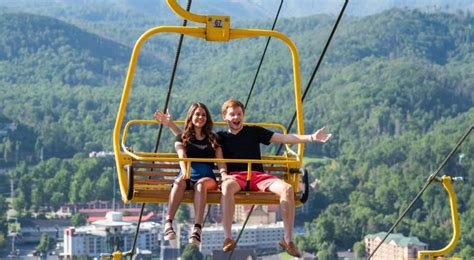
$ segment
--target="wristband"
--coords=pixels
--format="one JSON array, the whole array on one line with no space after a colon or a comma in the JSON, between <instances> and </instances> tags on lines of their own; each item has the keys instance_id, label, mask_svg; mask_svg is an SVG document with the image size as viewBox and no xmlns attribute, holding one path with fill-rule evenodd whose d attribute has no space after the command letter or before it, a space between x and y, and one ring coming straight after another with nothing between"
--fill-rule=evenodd
<instances>
[{"instance_id":1,"label":"wristband","mask_svg":"<svg viewBox=\"0 0 474 260\"><path fill-rule=\"evenodd\" d=\"M310 136L310 141L312 142L316 141L313 139L312 133Z\"/></svg>"}]
</instances>

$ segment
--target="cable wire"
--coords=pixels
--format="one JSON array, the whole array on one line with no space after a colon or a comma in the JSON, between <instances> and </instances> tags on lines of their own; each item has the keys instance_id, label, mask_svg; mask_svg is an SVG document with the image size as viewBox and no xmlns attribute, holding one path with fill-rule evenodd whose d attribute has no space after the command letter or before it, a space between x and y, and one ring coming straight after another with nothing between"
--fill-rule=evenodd
<instances>
[{"instance_id":1,"label":"cable wire","mask_svg":"<svg viewBox=\"0 0 474 260\"><path fill-rule=\"evenodd\" d=\"M248 103L252 94L258 76L264 59L271 39L271 37L268 37L264 50L262 55L256 72L253 81L252 85L248 94L247 99L245 103L245 108L247 108ZM280 4L273 23L271 30L273 31L276 25L284 0L281 0Z\"/></svg>"},{"instance_id":2,"label":"cable wire","mask_svg":"<svg viewBox=\"0 0 474 260\"><path fill-rule=\"evenodd\" d=\"M422 189L418 193L416 196L402 214L396 221L392 226L384 237L371 254L368 259L370 260L379 248L400 222L406 215L411 208L412 208L415 203L421 196L427 188L435 179L439 173L441 171L461 145L471 133L474 128L472 125L469 130L465 133L455 146L442 162L434 173L430 175Z\"/></svg>"},{"instance_id":3,"label":"cable wire","mask_svg":"<svg viewBox=\"0 0 474 260\"><path fill-rule=\"evenodd\" d=\"M313 81L320 66L333 37L341 19L343 15L348 4L349 0L345 0L345 2L340 12L326 43L324 48L314 69L303 94L302 99L302 103L303 103L306 97L306 96L310 89ZM287 128L287 130L289 133L296 118L296 112L295 112ZM278 149L276 153L278 155L283 147L282 143Z\"/></svg>"},{"instance_id":4,"label":"cable wire","mask_svg":"<svg viewBox=\"0 0 474 260\"><path fill-rule=\"evenodd\" d=\"M331 41L341 19L348 4L349 0L345 0L345 2L340 12L333 28L323 50L316 66L309 81L302 97L302 102L303 102L308 92L318 70L320 66ZM270 36L265 47L264 52L261 59L250 91L245 104L245 108L246 108L252 92L262 63L268 46L269 44ZM253 209L255 205L252 205L251 209L243 227L239 234L238 238L236 241L236 245L243 231ZM273 31L277 19L279 15L283 0L282 0L279 7L276 18L273 25L272 29ZM295 112L291 121L288 128L287 126L288 131L290 130L293 124L296 117L296 112ZM283 146L284 145L280 145L276 154L280 153ZM235 246L230 255L228 259L230 259L232 255L235 248Z\"/></svg>"},{"instance_id":5,"label":"cable wire","mask_svg":"<svg viewBox=\"0 0 474 260\"><path fill-rule=\"evenodd\" d=\"M256 205L252 205L247 216L246 220L245 220L241 230L240 231L236 239L234 249L233 248L229 255L228 260L230 260L241 236L251 215L255 206Z\"/></svg>"},{"instance_id":6,"label":"cable wire","mask_svg":"<svg viewBox=\"0 0 474 260\"><path fill-rule=\"evenodd\" d=\"M268 37L264 50L262 55L251 87L246 100L244 108L246 109L254 88L259 72L267 51L271 38L272 37ZM238 236L235 242L235 246L234 247L231 251L228 258L230 260L236 247L241 236L245 228L247 222L255 206L253 204L249 212L242 228L240 231ZM279 17L279 16L284 0L281 0L271 29L272 31L274 30Z\"/></svg>"}]
</instances>

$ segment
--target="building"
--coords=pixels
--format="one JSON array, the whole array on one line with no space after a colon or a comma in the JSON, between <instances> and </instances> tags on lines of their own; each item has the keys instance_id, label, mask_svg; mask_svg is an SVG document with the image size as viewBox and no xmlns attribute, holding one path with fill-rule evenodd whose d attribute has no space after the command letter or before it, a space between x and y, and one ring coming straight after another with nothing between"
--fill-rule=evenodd
<instances>
[{"instance_id":1,"label":"building","mask_svg":"<svg viewBox=\"0 0 474 260\"><path fill-rule=\"evenodd\" d=\"M123 214L120 212L108 212L105 220L98 220L89 225L76 228L70 227L64 230L64 251L63 255L65 258L78 257L98 257L102 254L112 253L116 250L126 251L131 249L133 242L137 224L123 221ZM154 251L158 246L158 242L160 231L160 225L153 222L142 222L140 228L140 230L137 241L137 249L144 250Z\"/></svg>"},{"instance_id":2,"label":"building","mask_svg":"<svg viewBox=\"0 0 474 260\"><path fill-rule=\"evenodd\" d=\"M115 204L111 201L94 200L86 203L69 203L62 206L60 208L56 213L57 216L64 217L69 217L75 213L82 213L87 214L94 211L111 211L111 210L128 212L132 213L136 211L140 211L141 207L141 203L129 203L125 204L120 200L115 202Z\"/></svg>"},{"instance_id":3,"label":"building","mask_svg":"<svg viewBox=\"0 0 474 260\"><path fill-rule=\"evenodd\" d=\"M71 221L67 219L25 219L20 221L21 228L18 234L17 241L19 243L39 243L41 237L43 233L47 234L51 238L52 238L56 241L63 241L63 229L71 226Z\"/></svg>"},{"instance_id":4,"label":"building","mask_svg":"<svg viewBox=\"0 0 474 260\"><path fill-rule=\"evenodd\" d=\"M267 252L277 252L280 248L278 242L282 239L284 235L283 222L279 222L275 224L263 225L247 225L238 243L238 249L255 249L258 253ZM224 240L224 232L223 227L219 225L220 226L205 227L201 235L201 240L200 251L204 256L211 255L214 250L222 250L222 244ZM232 230L234 238L236 238L243 225L233 225Z\"/></svg>"},{"instance_id":5,"label":"building","mask_svg":"<svg viewBox=\"0 0 474 260\"><path fill-rule=\"evenodd\" d=\"M398 233L394 234L390 234L371 259L378 260L392 260L405 259L417 259L418 251L427 249L427 244L422 242L416 237L406 237L401 234ZM364 241L367 255L371 255L372 253L386 235L386 232L380 232L376 234L370 234L365 236Z\"/></svg>"},{"instance_id":6,"label":"building","mask_svg":"<svg viewBox=\"0 0 474 260\"><path fill-rule=\"evenodd\" d=\"M248 224L252 225L267 224L276 223L279 217L277 215L279 207L278 205L256 205L253 210L251 216L248 221ZM252 205L236 205L235 209L234 220L238 223L243 223L247 217Z\"/></svg>"},{"instance_id":7,"label":"building","mask_svg":"<svg viewBox=\"0 0 474 260\"><path fill-rule=\"evenodd\" d=\"M216 223L221 223L222 219L222 210L221 205L213 205L209 204L210 207L207 208L210 209L209 216L210 221Z\"/></svg>"}]
</instances>

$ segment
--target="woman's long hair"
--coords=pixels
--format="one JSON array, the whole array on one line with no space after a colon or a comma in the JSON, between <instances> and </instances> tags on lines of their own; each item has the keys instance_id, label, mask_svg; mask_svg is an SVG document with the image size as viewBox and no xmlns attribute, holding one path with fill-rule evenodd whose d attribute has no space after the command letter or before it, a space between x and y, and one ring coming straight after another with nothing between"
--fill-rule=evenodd
<instances>
[{"instance_id":1,"label":"woman's long hair","mask_svg":"<svg viewBox=\"0 0 474 260\"><path fill-rule=\"evenodd\" d=\"M182 134L182 138L184 146L188 144L192 138L196 139L195 134L194 127L192 122L192 118L194 113L196 109L201 108L205 111L206 115L206 122L202 129L202 133L208 138L214 150L215 149L220 146L217 141L217 135L212 132L213 126L213 122L208 109L203 103L194 103L189 107L185 121L184 130Z\"/></svg>"}]
</instances>

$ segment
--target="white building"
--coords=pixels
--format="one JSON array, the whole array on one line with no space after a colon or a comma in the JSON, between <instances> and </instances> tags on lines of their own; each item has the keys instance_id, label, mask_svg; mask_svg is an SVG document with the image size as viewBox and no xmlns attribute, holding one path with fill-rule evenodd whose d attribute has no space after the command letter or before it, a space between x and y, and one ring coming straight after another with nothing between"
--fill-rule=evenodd
<instances>
[{"instance_id":1,"label":"white building","mask_svg":"<svg viewBox=\"0 0 474 260\"><path fill-rule=\"evenodd\" d=\"M84 256L85 257L98 257L102 253L111 253L118 249L123 252L131 249L136 229L136 224L122 221L123 217L122 212L109 212L106 216L106 220L102 220L96 221L89 225L76 228L71 227L64 230L64 258ZM148 250L152 251L158 247L158 241L160 232L160 228L158 224L153 222L145 222L140 224L140 231L137 240L137 248L141 250Z\"/></svg>"},{"instance_id":2,"label":"white building","mask_svg":"<svg viewBox=\"0 0 474 260\"><path fill-rule=\"evenodd\" d=\"M237 249L252 249L264 251L275 251L279 250L279 246L278 242L282 239L284 235L283 222L277 222L276 224L260 225L247 225L238 243ZM201 253L205 256L211 254L213 250L222 250L222 247L224 239L224 232L222 226L204 227L201 235L202 241L200 248ZM233 236L235 240L238 234L243 225L233 225L232 229Z\"/></svg>"}]
</instances>

